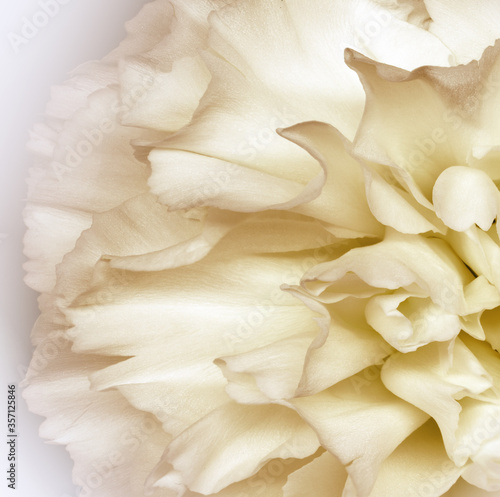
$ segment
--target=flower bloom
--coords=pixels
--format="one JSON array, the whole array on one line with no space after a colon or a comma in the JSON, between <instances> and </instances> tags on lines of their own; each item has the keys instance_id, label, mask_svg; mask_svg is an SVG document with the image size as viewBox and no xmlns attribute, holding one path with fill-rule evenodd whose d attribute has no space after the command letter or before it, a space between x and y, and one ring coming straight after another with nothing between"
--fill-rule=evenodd
<instances>
[{"instance_id":1,"label":"flower bloom","mask_svg":"<svg viewBox=\"0 0 500 497\"><path fill-rule=\"evenodd\" d=\"M155 0L128 24L128 38L102 61L81 66L63 86L55 88L45 122L34 130L30 145L37 159L30 175L26 223L27 283L40 292L41 314L32 333L36 349L27 377L25 395L32 410L45 416L41 436L66 447L74 461L74 480L84 496L332 497L473 496L499 495L500 481L500 245L497 219L500 207L500 43L500 7L492 0L472 6L464 0L405 0L395 3L372 0L299 2L292 0Z\"/></svg>"}]
</instances>

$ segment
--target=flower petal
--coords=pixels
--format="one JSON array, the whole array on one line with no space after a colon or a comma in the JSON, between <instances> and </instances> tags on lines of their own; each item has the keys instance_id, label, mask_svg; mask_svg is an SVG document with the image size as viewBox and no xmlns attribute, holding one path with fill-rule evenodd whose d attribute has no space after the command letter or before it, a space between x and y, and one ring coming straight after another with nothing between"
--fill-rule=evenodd
<instances>
[{"instance_id":1,"label":"flower petal","mask_svg":"<svg viewBox=\"0 0 500 497\"><path fill-rule=\"evenodd\" d=\"M290 128L280 131L281 135L299 145L306 150L321 164L326 176L326 181L319 196L314 199L296 207L295 211L326 221L338 228L369 236L383 235L381 227L376 221L371 213L366 200L365 189L361 167L358 162L351 157L348 152L350 145L342 135L334 128L328 124L317 122L309 122L299 124Z\"/></svg>"},{"instance_id":2,"label":"flower petal","mask_svg":"<svg viewBox=\"0 0 500 497\"><path fill-rule=\"evenodd\" d=\"M291 474L283 488L283 497L303 497L306 495L313 495L316 497L341 497L347 475L344 467L337 458L327 451L320 456L301 468Z\"/></svg>"},{"instance_id":3,"label":"flower petal","mask_svg":"<svg viewBox=\"0 0 500 497\"><path fill-rule=\"evenodd\" d=\"M463 64L480 57L485 47L494 43L500 36L500 16L498 12L497 5L494 0L486 0L472 7L467 0L452 1L448 0L424 0L431 20L428 28L430 33L434 34L448 47L452 50L456 64ZM471 25L475 26L475 30L469 30ZM457 36L458 31L461 35Z\"/></svg>"},{"instance_id":4,"label":"flower petal","mask_svg":"<svg viewBox=\"0 0 500 497\"><path fill-rule=\"evenodd\" d=\"M433 203L437 215L448 226L456 231L465 231L476 223L484 231L488 231L498 213L500 202L500 193L493 182L486 173L480 170L463 166L454 166L443 171L437 179L433 189Z\"/></svg>"},{"instance_id":5,"label":"flower petal","mask_svg":"<svg viewBox=\"0 0 500 497\"><path fill-rule=\"evenodd\" d=\"M173 466L174 470L182 475L182 483L191 490L205 495L217 492L230 484L252 476L269 460L276 457L287 458L291 457L304 458L314 453L320 447L315 433L295 412L282 406L273 405L261 406L243 406L231 403L214 411L189 428L172 441L163 457Z\"/></svg>"},{"instance_id":6,"label":"flower petal","mask_svg":"<svg viewBox=\"0 0 500 497\"><path fill-rule=\"evenodd\" d=\"M109 358L93 356L80 356L71 352L68 344L59 343L57 347L53 344L51 351L52 360L43 369L37 368L35 362L30 366L29 377L30 384L23 393L31 410L48 418L42 425L40 431L41 436L54 443L64 444L74 461L73 482L82 488L82 493L90 493L97 497L106 497L113 495L143 496L146 479L156 464L170 439L153 417L130 406L118 391L96 392L89 388L88 374L111 363ZM162 494L157 491L153 495L158 497Z\"/></svg>"},{"instance_id":7,"label":"flower petal","mask_svg":"<svg viewBox=\"0 0 500 497\"><path fill-rule=\"evenodd\" d=\"M444 449L438 428L432 421L428 422L411 434L386 460L380 468L380 472L370 497L400 497L401 495L439 497L453 485L459 477L463 470L450 461Z\"/></svg>"},{"instance_id":8,"label":"flower petal","mask_svg":"<svg viewBox=\"0 0 500 497\"><path fill-rule=\"evenodd\" d=\"M374 329L382 335L391 346L404 353L414 351L418 348L431 342L437 341L441 342L450 340L458 335L461 330L461 323L457 315L449 313L431 301L431 299L419 296L414 296L405 292L396 292L393 294L376 296L370 299L365 310L367 321Z\"/></svg>"},{"instance_id":9,"label":"flower petal","mask_svg":"<svg viewBox=\"0 0 500 497\"><path fill-rule=\"evenodd\" d=\"M449 313L467 314L467 307L464 294L464 284L471 282L473 278L471 274L446 243L438 239L421 237L414 235L404 235L387 229L385 238L382 242L365 247L355 248L333 261L320 264L308 271L304 276L302 284L309 292L323 300L334 302L340 301L351 295L362 297L369 297L389 290L417 288Z\"/></svg>"},{"instance_id":10,"label":"flower petal","mask_svg":"<svg viewBox=\"0 0 500 497\"><path fill-rule=\"evenodd\" d=\"M354 377L338 384L316 395L293 399L290 403L297 411L316 431L322 445L335 455L345 465L349 475L347 483L348 488L355 487L358 497L368 497L375 482L381 464L407 436L428 419L426 414L394 396L384 388L380 380L374 380L360 392Z\"/></svg>"},{"instance_id":11,"label":"flower petal","mask_svg":"<svg viewBox=\"0 0 500 497\"><path fill-rule=\"evenodd\" d=\"M480 363L458 337L453 345L433 343L412 353L392 355L385 363L382 370L382 380L390 391L421 409L434 418L440 428L448 455L456 464L461 465L465 464L464 454L457 449L456 431L459 425L461 406L457 400L465 396L476 396L491 387L491 379Z\"/></svg>"}]
</instances>

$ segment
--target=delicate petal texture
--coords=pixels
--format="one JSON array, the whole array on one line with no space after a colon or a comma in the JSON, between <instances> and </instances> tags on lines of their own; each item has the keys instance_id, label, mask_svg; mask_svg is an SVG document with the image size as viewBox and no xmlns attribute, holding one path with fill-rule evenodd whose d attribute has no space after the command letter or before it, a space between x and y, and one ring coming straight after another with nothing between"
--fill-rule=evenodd
<instances>
[{"instance_id":1,"label":"delicate petal texture","mask_svg":"<svg viewBox=\"0 0 500 497\"><path fill-rule=\"evenodd\" d=\"M305 495L314 495L318 497L341 497L347 475L343 466L338 459L329 452L324 452L323 454L290 475L283 489L283 497L302 497Z\"/></svg>"},{"instance_id":2,"label":"delicate petal texture","mask_svg":"<svg viewBox=\"0 0 500 497\"><path fill-rule=\"evenodd\" d=\"M446 169L438 178L433 189L433 202L436 213L445 224L456 231L465 231L475 223L483 230L487 232L498 213L500 198L498 190L487 174L480 170L461 166L454 166Z\"/></svg>"},{"instance_id":3,"label":"delicate petal texture","mask_svg":"<svg viewBox=\"0 0 500 497\"><path fill-rule=\"evenodd\" d=\"M461 329L461 323L458 316L447 312L439 306L433 303L431 299L402 292L389 295L376 296L370 299L365 310L367 322L378 332L383 336L388 343L401 352L411 352L422 346L434 341L447 341L457 336Z\"/></svg>"},{"instance_id":4,"label":"delicate petal texture","mask_svg":"<svg viewBox=\"0 0 500 497\"><path fill-rule=\"evenodd\" d=\"M57 357L43 368L35 363L31 367L31 374L27 377L31 385L23 391L28 405L47 417L40 430L40 434L51 442L64 444L75 462L73 477L75 484L82 486L82 491L100 497L106 497L111 494L138 496L142 495L145 482L170 438L161 428L153 417L130 406L119 392L96 392L89 389L88 375L93 371L109 364L109 359L92 356L80 356L69 351L68 343L58 342L58 349L52 341L52 348L45 350L57 351ZM153 497L161 497L161 492L155 492Z\"/></svg>"},{"instance_id":5,"label":"delicate petal texture","mask_svg":"<svg viewBox=\"0 0 500 497\"><path fill-rule=\"evenodd\" d=\"M380 465L406 437L429 418L426 414L394 396L384 388L380 380L372 382L361 394L354 381L345 380L335 386L321 393L308 397L296 398L291 403L303 418L307 420L317 432L322 445L339 458L342 463L347 466L348 478L348 485L352 485L360 496L368 496L373 486Z\"/></svg>"},{"instance_id":6,"label":"delicate petal texture","mask_svg":"<svg viewBox=\"0 0 500 497\"><path fill-rule=\"evenodd\" d=\"M452 1L448 0L425 0L425 5L431 20L429 27L429 31L434 34L446 44L453 52L456 63L466 63L473 59L479 59L485 47L493 44L500 36L500 15L494 0L485 0L473 6L465 0ZM481 26L481 30L470 30L470 25ZM463 36L456 36L457 32L463 33Z\"/></svg>"},{"instance_id":7,"label":"delicate petal texture","mask_svg":"<svg viewBox=\"0 0 500 497\"><path fill-rule=\"evenodd\" d=\"M74 480L85 494L106 497L309 497L487 496L500 493L500 192L500 41L500 5L493 1L377 0L153 0L127 25L128 37L103 60L80 66L65 84L54 89L44 123L34 127L29 146L36 159L28 181L25 246L27 283L40 292L40 314L31 337L36 348L25 383L29 408L47 417L40 434L67 447L74 462Z\"/></svg>"},{"instance_id":8,"label":"delicate petal texture","mask_svg":"<svg viewBox=\"0 0 500 497\"><path fill-rule=\"evenodd\" d=\"M436 239L428 239L410 235L405 236L395 232L387 231L385 241L367 247L355 248L336 260L318 265L307 272L302 281L303 286L313 294L332 302L337 302L349 296L368 297L384 292L384 290L413 289L430 297L433 302L449 312L466 315L467 311L463 285L471 281L472 277L463 264L444 242Z\"/></svg>"},{"instance_id":9,"label":"delicate petal texture","mask_svg":"<svg viewBox=\"0 0 500 497\"><path fill-rule=\"evenodd\" d=\"M449 456L456 464L463 465L466 460L463 451L459 450L456 435L459 423L459 417L462 409L458 400L465 396L476 397L492 386L489 376L480 363L463 343L458 338L450 350L443 344L433 344L424 349L408 354L395 355L388 359L382 370L382 379L386 387L392 392L423 410L435 419L441 431L446 449ZM433 392L433 396L429 396L429 388Z\"/></svg>"},{"instance_id":10,"label":"delicate petal texture","mask_svg":"<svg viewBox=\"0 0 500 497\"><path fill-rule=\"evenodd\" d=\"M275 457L288 458L303 458L312 454L318 449L319 444L313 431L296 413L281 406L263 406L247 407L231 404L214 411L174 439L164 455L175 470L181 474L183 483L192 490L204 494L215 493L230 484L252 475L266 462Z\"/></svg>"},{"instance_id":11,"label":"delicate petal texture","mask_svg":"<svg viewBox=\"0 0 500 497\"><path fill-rule=\"evenodd\" d=\"M398 497L402 495L426 495L434 497L440 496L456 482L463 470L450 461L440 442L438 430L433 422L429 421L407 438L382 465L381 470L370 497Z\"/></svg>"}]
</instances>

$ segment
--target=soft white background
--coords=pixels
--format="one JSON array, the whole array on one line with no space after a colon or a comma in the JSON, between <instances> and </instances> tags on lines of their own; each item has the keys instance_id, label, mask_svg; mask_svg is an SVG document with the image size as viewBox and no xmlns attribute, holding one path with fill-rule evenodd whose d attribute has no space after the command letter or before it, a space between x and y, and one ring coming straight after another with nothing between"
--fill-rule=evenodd
<instances>
[{"instance_id":1,"label":"soft white background","mask_svg":"<svg viewBox=\"0 0 500 497\"><path fill-rule=\"evenodd\" d=\"M42 120L45 103L49 98L49 86L62 82L71 69L87 60L100 58L117 45L124 35L124 23L138 12L147 0L68 0L38 33L16 54L9 40L9 33L21 34L24 17L31 19L39 11L44 0L1 0L0 5L0 254L0 372L0 435L6 433L7 385L11 383L19 384L32 352L29 336L31 328L37 315L36 295L25 286L22 280L22 239L24 228L21 215L25 197L25 179L31 160L25 148L29 130L35 122ZM78 492L71 482L71 462L63 447L45 444L37 435L42 418L29 413L19 390L18 395L17 430L19 434L17 487L15 491L8 489L6 480L7 452L6 439L0 441L0 495L23 497L76 497Z\"/></svg>"}]
</instances>

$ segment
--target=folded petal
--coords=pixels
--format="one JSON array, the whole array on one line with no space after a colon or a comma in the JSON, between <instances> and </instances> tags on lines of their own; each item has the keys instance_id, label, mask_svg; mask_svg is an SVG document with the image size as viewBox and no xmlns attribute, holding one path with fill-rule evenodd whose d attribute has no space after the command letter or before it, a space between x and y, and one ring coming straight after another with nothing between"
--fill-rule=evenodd
<instances>
[{"instance_id":1,"label":"folded petal","mask_svg":"<svg viewBox=\"0 0 500 497\"><path fill-rule=\"evenodd\" d=\"M415 496L425 495L431 497L439 497L451 487L461 475L463 469L456 466L448 457L444 449L439 430L432 421L428 422L411 434L386 460L380 468L380 472L370 497L398 497L402 495Z\"/></svg>"},{"instance_id":2,"label":"folded petal","mask_svg":"<svg viewBox=\"0 0 500 497\"><path fill-rule=\"evenodd\" d=\"M475 224L485 231L489 230L498 213L500 202L500 193L493 182L486 173L480 170L463 166L454 166L447 169L441 173L433 187L433 203L437 215L448 226L456 231L465 231Z\"/></svg>"},{"instance_id":3,"label":"folded petal","mask_svg":"<svg viewBox=\"0 0 500 497\"><path fill-rule=\"evenodd\" d=\"M458 400L465 396L476 397L491 387L491 378L478 360L458 337L452 345L432 343L412 353L392 355L385 363L382 370L382 379L385 385L390 391L428 413L436 422L440 428L448 456L458 465L463 465L468 458L458 449L457 432L462 408Z\"/></svg>"},{"instance_id":4,"label":"folded petal","mask_svg":"<svg viewBox=\"0 0 500 497\"><path fill-rule=\"evenodd\" d=\"M157 463L170 438L151 415L133 408L118 391L98 392L90 390L88 374L113 362L108 358L93 356L80 356L71 352L67 343L60 345L55 355L52 347L50 364L41 369L33 363L29 371L30 384L23 393L31 410L48 418L42 425L40 431L41 436L53 443L64 444L74 462L73 482L82 488L82 493L88 493L100 497L115 495L143 496L147 477ZM156 491L153 495L159 497L162 492ZM43 345L40 350L43 356Z\"/></svg>"},{"instance_id":5,"label":"folded petal","mask_svg":"<svg viewBox=\"0 0 500 497\"><path fill-rule=\"evenodd\" d=\"M173 440L162 457L171 464L175 471L181 474L183 485L193 491L207 495L216 492L233 483L252 476L269 460L277 457L286 458L304 458L314 453L320 447L315 433L295 412L282 406L273 405L263 406L243 406L231 403L214 411L189 428ZM164 478L170 478L168 474Z\"/></svg>"},{"instance_id":6,"label":"folded petal","mask_svg":"<svg viewBox=\"0 0 500 497\"><path fill-rule=\"evenodd\" d=\"M472 6L466 0L452 1L424 0L430 18L429 31L441 40L453 53L455 63L460 64L468 63L471 59L479 59L485 47L493 44L500 36L499 22L500 17L496 8L497 4L492 0L488 0ZM467 27L472 25L476 27L473 31ZM457 32L461 32L461 36L456 36Z\"/></svg>"},{"instance_id":7,"label":"folded petal","mask_svg":"<svg viewBox=\"0 0 500 497\"><path fill-rule=\"evenodd\" d=\"M399 399L386 390L379 379L376 379L360 392L354 377L315 395L293 399L290 403L297 411L316 431L322 445L338 458L346 467L348 473L347 488L355 489L359 497L368 497L376 480L381 464L398 446L402 441L428 419L428 415L411 405Z\"/></svg>"},{"instance_id":8,"label":"folded petal","mask_svg":"<svg viewBox=\"0 0 500 497\"><path fill-rule=\"evenodd\" d=\"M291 474L288 478L286 484L283 489L283 497L302 497L305 495L314 495L318 497L341 497L347 475L344 467L337 458L327 451L306 465Z\"/></svg>"},{"instance_id":9,"label":"folded petal","mask_svg":"<svg viewBox=\"0 0 500 497\"><path fill-rule=\"evenodd\" d=\"M430 298L415 296L405 292L396 292L392 294L375 296L369 300L365 312L367 321L376 331L380 333L391 346L404 353L414 351L418 348L431 342L437 341L442 342L450 340L458 335L462 328L458 315L447 312L442 308L432 302Z\"/></svg>"},{"instance_id":10,"label":"folded petal","mask_svg":"<svg viewBox=\"0 0 500 497\"><path fill-rule=\"evenodd\" d=\"M302 285L311 293L326 301L337 302L349 296L368 297L391 290L405 289L429 296L434 303L450 313L467 314L467 307L464 294L464 285L470 282L473 278L471 274L446 243L438 239L419 237L415 235L404 235L387 229L385 238L382 242L365 247L355 248L336 260L320 264L307 272L302 280Z\"/></svg>"}]
</instances>

